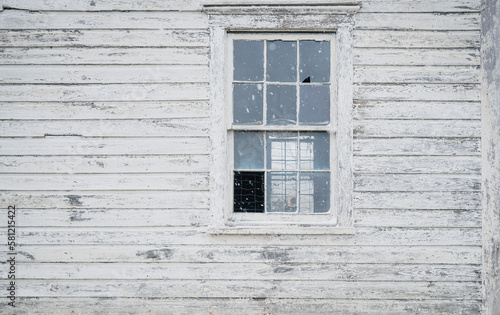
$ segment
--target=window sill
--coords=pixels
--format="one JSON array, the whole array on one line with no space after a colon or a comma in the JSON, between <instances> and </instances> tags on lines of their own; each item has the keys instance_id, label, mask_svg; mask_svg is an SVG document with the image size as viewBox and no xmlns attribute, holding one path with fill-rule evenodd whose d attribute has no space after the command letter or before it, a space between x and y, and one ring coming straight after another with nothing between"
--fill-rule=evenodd
<instances>
[{"instance_id":1,"label":"window sill","mask_svg":"<svg viewBox=\"0 0 500 315\"><path fill-rule=\"evenodd\" d=\"M210 235L355 235L355 228L351 227L329 227L313 225L305 225L293 226L234 226L214 227L210 227L208 231Z\"/></svg>"}]
</instances>

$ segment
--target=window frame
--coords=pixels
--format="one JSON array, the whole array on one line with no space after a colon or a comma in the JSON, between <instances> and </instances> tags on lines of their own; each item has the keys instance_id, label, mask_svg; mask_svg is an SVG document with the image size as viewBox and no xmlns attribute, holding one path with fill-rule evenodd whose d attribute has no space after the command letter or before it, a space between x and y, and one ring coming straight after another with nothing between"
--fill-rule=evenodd
<instances>
[{"instance_id":1,"label":"window frame","mask_svg":"<svg viewBox=\"0 0 500 315\"><path fill-rule=\"evenodd\" d=\"M211 159L210 208L213 219L208 231L212 234L354 234L352 214L353 191L352 170L352 102L353 98L352 33L354 22L354 14L360 7L359 2L350 1L344 5L338 2L332 5L311 6L295 5L270 6L266 5L239 6L217 5L213 4L205 5L204 10L209 14L210 22L211 74L210 78L211 90ZM330 135L330 158L335 160L330 164L331 182L331 209L328 220L318 220L323 214L291 215L302 220L287 220L283 215L263 214L268 217L272 216L273 220L260 219L255 221L255 213L233 213L233 183L232 179L233 149L231 135L234 127L232 113L232 92L232 70L232 52L228 48L228 42L233 39L233 34L255 34L256 38L261 35L277 33L278 37L293 36L317 34L320 38L324 32L331 36L331 52L333 56L330 82L332 89L331 116L335 110L336 115L327 128ZM315 130L325 130L324 126L303 127L299 126L284 128L280 125L275 127L281 131L286 129ZM247 124L242 129L251 130Z\"/></svg>"}]
</instances>

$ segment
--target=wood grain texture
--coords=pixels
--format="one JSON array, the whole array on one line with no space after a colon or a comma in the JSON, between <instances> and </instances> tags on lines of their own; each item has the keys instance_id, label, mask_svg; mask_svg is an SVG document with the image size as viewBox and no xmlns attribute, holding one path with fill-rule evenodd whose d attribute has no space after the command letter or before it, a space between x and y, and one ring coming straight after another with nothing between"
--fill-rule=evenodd
<instances>
[{"instance_id":1,"label":"wood grain texture","mask_svg":"<svg viewBox=\"0 0 500 315\"><path fill-rule=\"evenodd\" d=\"M354 118L359 119L480 119L481 115L480 102L462 101L458 102L448 101L385 101L363 100L359 100L355 102Z\"/></svg>"},{"instance_id":2,"label":"wood grain texture","mask_svg":"<svg viewBox=\"0 0 500 315\"><path fill-rule=\"evenodd\" d=\"M354 70L354 82L363 84L370 83L465 83L479 83L479 66L356 66Z\"/></svg>"},{"instance_id":3,"label":"wood grain texture","mask_svg":"<svg viewBox=\"0 0 500 315\"><path fill-rule=\"evenodd\" d=\"M406 156L374 157L356 156L354 159L354 172L360 174L398 174L402 173L411 174L417 174L421 173L432 174L474 174L479 175L481 171L481 160L479 156L458 156L454 157L446 156L433 156L429 157L425 156L411 157Z\"/></svg>"},{"instance_id":4,"label":"wood grain texture","mask_svg":"<svg viewBox=\"0 0 500 315\"><path fill-rule=\"evenodd\" d=\"M396 48L356 48L354 51L354 65L402 65L425 66L441 66L445 65L449 66L466 65L479 65L480 59L480 54L478 49L418 49Z\"/></svg>"},{"instance_id":5,"label":"wood grain texture","mask_svg":"<svg viewBox=\"0 0 500 315\"><path fill-rule=\"evenodd\" d=\"M453 156L458 155L469 156L480 155L480 139L457 138L459 139L451 138L378 138L374 139L354 139L354 155L376 155L427 156Z\"/></svg>"},{"instance_id":6,"label":"wood grain texture","mask_svg":"<svg viewBox=\"0 0 500 315\"><path fill-rule=\"evenodd\" d=\"M476 31L480 30L480 15L477 13L462 14L456 13L449 13L445 14L439 13L403 13L399 14L381 13L367 13L359 12L356 16L357 21L356 25L358 29L365 30L401 30L410 31L416 30L457 31Z\"/></svg>"},{"instance_id":7,"label":"wood grain texture","mask_svg":"<svg viewBox=\"0 0 500 315\"><path fill-rule=\"evenodd\" d=\"M444 48L448 49L453 48L476 48L480 47L480 32L478 31L394 31L384 30L356 30L354 33L354 39L355 47L372 48Z\"/></svg>"},{"instance_id":8,"label":"wood grain texture","mask_svg":"<svg viewBox=\"0 0 500 315\"><path fill-rule=\"evenodd\" d=\"M354 123L354 136L358 138L374 138L381 137L385 138L392 137L404 137L427 138L438 137L442 138L449 137L457 138L461 137L468 138L473 138L480 137L481 130L480 125L480 120L391 120L359 120Z\"/></svg>"}]
</instances>

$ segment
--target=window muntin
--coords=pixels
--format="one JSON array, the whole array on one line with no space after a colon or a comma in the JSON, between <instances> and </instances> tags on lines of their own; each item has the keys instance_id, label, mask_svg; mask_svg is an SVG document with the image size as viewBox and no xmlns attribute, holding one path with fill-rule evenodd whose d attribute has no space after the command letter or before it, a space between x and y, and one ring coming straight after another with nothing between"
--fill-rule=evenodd
<instances>
[{"instance_id":1,"label":"window muntin","mask_svg":"<svg viewBox=\"0 0 500 315\"><path fill-rule=\"evenodd\" d=\"M333 46L332 35L314 34L258 35L246 37L234 34L230 39L232 63L231 83L232 101L232 118L228 130L234 146L232 180L233 184L233 201L232 208L235 214L247 212L256 217L256 213L286 215L299 214L311 214L320 215L330 212L333 202L331 160L332 145L335 134L332 128L334 119L332 81Z\"/></svg>"}]
</instances>

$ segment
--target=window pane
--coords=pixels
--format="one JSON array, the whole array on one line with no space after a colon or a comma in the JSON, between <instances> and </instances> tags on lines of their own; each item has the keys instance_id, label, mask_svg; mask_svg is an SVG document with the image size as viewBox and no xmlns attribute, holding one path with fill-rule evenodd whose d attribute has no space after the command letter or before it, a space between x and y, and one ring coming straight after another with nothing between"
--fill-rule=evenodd
<instances>
[{"instance_id":1,"label":"window pane","mask_svg":"<svg viewBox=\"0 0 500 315\"><path fill-rule=\"evenodd\" d=\"M308 125L327 125L330 120L330 99L329 86L325 85L316 86L308 85L302 85L300 88L300 105L299 124Z\"/></svg>"},{"instance_id":2,"label":"window pane","mask_svg":"<svg viewBox=\"0 0 500 315\"><path fill-rule=\"evenodd\" d=\"M297 160L298 154L297 145L297 133L283 132L273 132L271 133L267 133L267 169L278 170L297 170Z\"/></svg>"},{"instance_id":3,"label":"window pane","mask_svg":"<svg viewBox=\"0 0 500 315\"><path fill-rule=\"evenodd\" d=\"M234 169L264 169L264 132L234 132Z\"/></svg>"},{"instance_id":4,"label":"window pane","mask_svg":"<svg viewBox=\"0 0 500 315\"><path fill-rule=\"evenodd\" d=\"M326 132L302 132L299 137L300 159L300 170L329 170L330 166L330 147L329 134Z\"/></svg>"},{"instance_id":5,"label":"window pane","mask_svg":"<svg viewBox=\"0 0 500 315\"><path fill-rule=\"evenodd\" d=\"M234 84L233 91L233 120L235 124L255 124L259 125L262 124L263 118L263 99L262 84Z\"/></svg>"},{"instance_id":6,"label":"window pane","mask_svg":"<svg viewBox=\"0 0 500 315\"><path fill-rule=\"evenodd\" d=\"M234 172L234 212L257 212L264 213L264 172Z\"/></svg>"},{"instance_id":7,"label":"window pane","mask_svg":"<svg viewBox=\"0 0 500 315\"><path fill-rule=\"evenodd\" d=\"M324 173L302 172L300 175L300 194L299 198L300 202L300 214L317 213L324 213L329 211L330 207L330 173Z\"/></svg>"},{"instance_id":8,"label":"window pane","mask_svg":"<svg viewBox=\"0 0 500 315\"><path fill-rule=\"evenodd\" d=\"M267 124L277 124L281 125L290 124L296 124L296 87L288 85L267 85Z\"/></svg>"},{"instance_id":9,"label":"window pane","mask_svg":"<svg viewBox=\"0 0 500 315\"><path fill-rule=\"evenodd\" d=\"M300 82L308 81L312 83L319 82L329 82L330 76L330 42L326 41L299 41L300 45L299 49L300 55L300 76L299 78Z\"/></svg>"},{"instance_id":10,"label":"window pane","mask_svg":"<svg viewBox=\"0 0 500 315\"><path fill-rule=\"evenodd\" d=\"M233 41L234 65L234 80L243 81L263 81L264 75L264 41Z\"/></svg>"},{"instance_id":11,"label":"window pane","mask_svg":"<svg viewBox=\"0 0 500 315\"><path fill-rule=\"evenodd\" d=\"M267 44L267 80L274 82L296 82L297 74L297 42L283 41L269 41Z\"/></svg>"},{"instance_id":12,"label":"window pane","mask_svg":"<svg viewBox=\"0 0 500 315\"><path fill-rule=\"evenodd\" d=\"M297 212L297 172L282 172L278 173L272 172L274 173L268 173L268 189L267 212Z\"/></svg>"}]
</instances>

